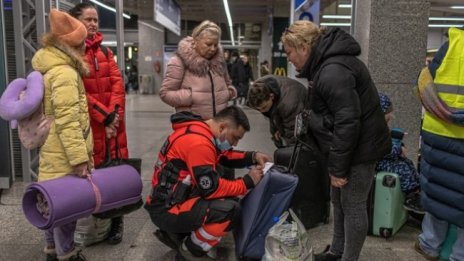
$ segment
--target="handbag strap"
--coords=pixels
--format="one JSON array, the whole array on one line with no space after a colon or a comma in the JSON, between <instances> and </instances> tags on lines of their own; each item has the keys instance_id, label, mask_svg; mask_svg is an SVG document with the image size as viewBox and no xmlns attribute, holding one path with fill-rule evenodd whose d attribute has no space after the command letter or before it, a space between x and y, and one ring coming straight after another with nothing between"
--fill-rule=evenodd
<instances>
[{"instance_id":1,"label":"handbag strap","mask_svg":"<svg viewBox=\"0 0 464 261\"><path fill-rule=\"evenodd\" d=\"M92 179L92 175L89 175L87 178L91 184L93 190L95 195L96 204L94 212L96 213L100 210L102 201L101 193L99 189L95 184Z\"/></svg>"}]
</instances>

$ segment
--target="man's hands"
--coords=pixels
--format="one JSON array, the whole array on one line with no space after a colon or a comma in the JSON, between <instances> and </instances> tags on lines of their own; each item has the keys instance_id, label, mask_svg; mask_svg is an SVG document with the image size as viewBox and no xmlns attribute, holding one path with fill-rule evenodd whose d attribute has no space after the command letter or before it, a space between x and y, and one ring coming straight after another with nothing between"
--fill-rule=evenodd
<instances>
[{"instance_id":1,"label":"man's hands","mask_svg":"<svg viewBox=\"0 0 464 261\"><path fill-rule=\"evenodd\" d=\"M272 157L264 153L263 153L256 151L253 156L255 157L253 159L256 164L257 164L262 168L260 169L264 168L265 163L268 162L272 162Z\"/></svg>"},{"instance_id":2,"label":"man's hands","mask_svg":"<svg viewBox=\"0 0 464 261\"><path fill-rule=\"evenodd\" d=\"M263 171L265 163L268 162L272 162L272 158L269 155L256 151L253 154L253 162L258 165L256 165L252 167L248 174L251 178L252 179L255 186L260 182L263 177L264 173Z\"/></svg>"},{"instance_id":3,"label":"man's hands","mask_svg":"<svg viewBox=\"0 0 464 261\"><path fill-rule=\"evenodd\" d=\"M263 167L259 165L252 167L248 174L251 178L252 179L255 186L260 182L264 174L263 171Z\"/></svg>"},{"instance_id":4,"label":"man's hands","mask_svg":"<svg viewBox=\"0 0 464 261\"><path fill-rule=\"evenodd\" d=\"M88 162L84 162L84 163L79 164L73 167L73 173L79 177L84 178L85 178L90 175L90 172L88 166Z\"/></svg>"}]
</instances>

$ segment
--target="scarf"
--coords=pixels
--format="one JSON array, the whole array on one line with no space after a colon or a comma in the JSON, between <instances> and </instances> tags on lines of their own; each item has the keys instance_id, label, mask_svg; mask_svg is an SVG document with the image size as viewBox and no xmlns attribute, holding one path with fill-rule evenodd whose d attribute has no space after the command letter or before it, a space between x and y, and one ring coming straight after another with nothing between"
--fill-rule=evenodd
<instances>
[{"instance_id":1,"label":"scarf","mask_svg":"<svg viewBox=\"0 0 464 261\"><path fill-rule=\"evenodd\" d=\"M464 110L459 110L452 108L448 107L446 103L439 97L434 83L433 78L427 66L421 72L418 79L417 90L420 99L422 104L427 111L442 120L448 123L459 125L464 125Z\"/></svg>"}]
</instances>

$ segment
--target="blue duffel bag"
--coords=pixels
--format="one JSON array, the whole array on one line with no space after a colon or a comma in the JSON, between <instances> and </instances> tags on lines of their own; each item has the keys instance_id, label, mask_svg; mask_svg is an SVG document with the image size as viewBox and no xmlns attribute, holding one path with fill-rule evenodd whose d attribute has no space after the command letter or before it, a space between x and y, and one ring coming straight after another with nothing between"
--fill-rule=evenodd
<instances>
[{"instance_id":1,"label":"blue duffel bag","mask_svg":"<svg viewBox=\"0 0 464 261\"><path fill-rule=\"evenodd\" d=\"M242 210L240 222L234 230L236 253L237 257L241 260L250 260L257 259L261 260L265 252L265 242L266 236L270 228L276 223L283 212L287 210L298 182L297 176L290 173L286 167L275 165L266 172L260 183L250 192L241 201Z\"/></svg>"}]
</instances>

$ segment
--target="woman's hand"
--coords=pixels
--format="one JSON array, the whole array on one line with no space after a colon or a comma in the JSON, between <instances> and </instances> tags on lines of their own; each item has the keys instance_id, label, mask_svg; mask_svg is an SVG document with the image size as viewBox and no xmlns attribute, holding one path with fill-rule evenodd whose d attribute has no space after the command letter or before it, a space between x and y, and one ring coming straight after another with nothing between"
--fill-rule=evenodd
<instances>
[{"instance_id":1,"label":"woman's hand","mask_svg":"<svg viewBox=\"0 0 464 261\"><path fill-rule=\"evenodd\" d=\"M229 100L231 100L237 98L237 92L235 88L233 87L228 87L229 95Z\"/></svg>"},{"instance_id":2,"label":"woman's hand","mask_svg":"<svg viewBox=\"0 0 464 261\"><path fill-rule=\"evenodd\" d=\"M90 172L88 168L88 162L84 162L84 163L79 164L73 167L73 173L79 177L84 178L85 178L90 175Z\"/></svg>"},{"instance_id":3,"label":"woman's hand","mask_svg":"<svg viewBox=\"0 0 464 261\"><path fill-rule=\"evenodd\" d=\"M120 115L116 114L114 119L112 123L111 123L115 128L119 128L119 116Z\"/></svg>"},{"instance_id":4,"label":"woman's hand","mask_svg":"<svg viewBox=\"0 0 464 261\"><path fill-rule=\"evenodd\" d=\"M339 178L334 176L330 176L331 184L331 185L335 187L340 188L347 184L348 183L348 179L346 178Z\"/></svg>"},{"instance_id":5,"label":"woman's hand","mask_svg":"<svg viewBox=\"0 0 464 261\"><path fill-rule=\"evenodd\" d=\"M113 124L109 124L111 125L105 127L106 138L109 139L113 137L116 137L116 129Z\"/></svg>"}]
</instances>

